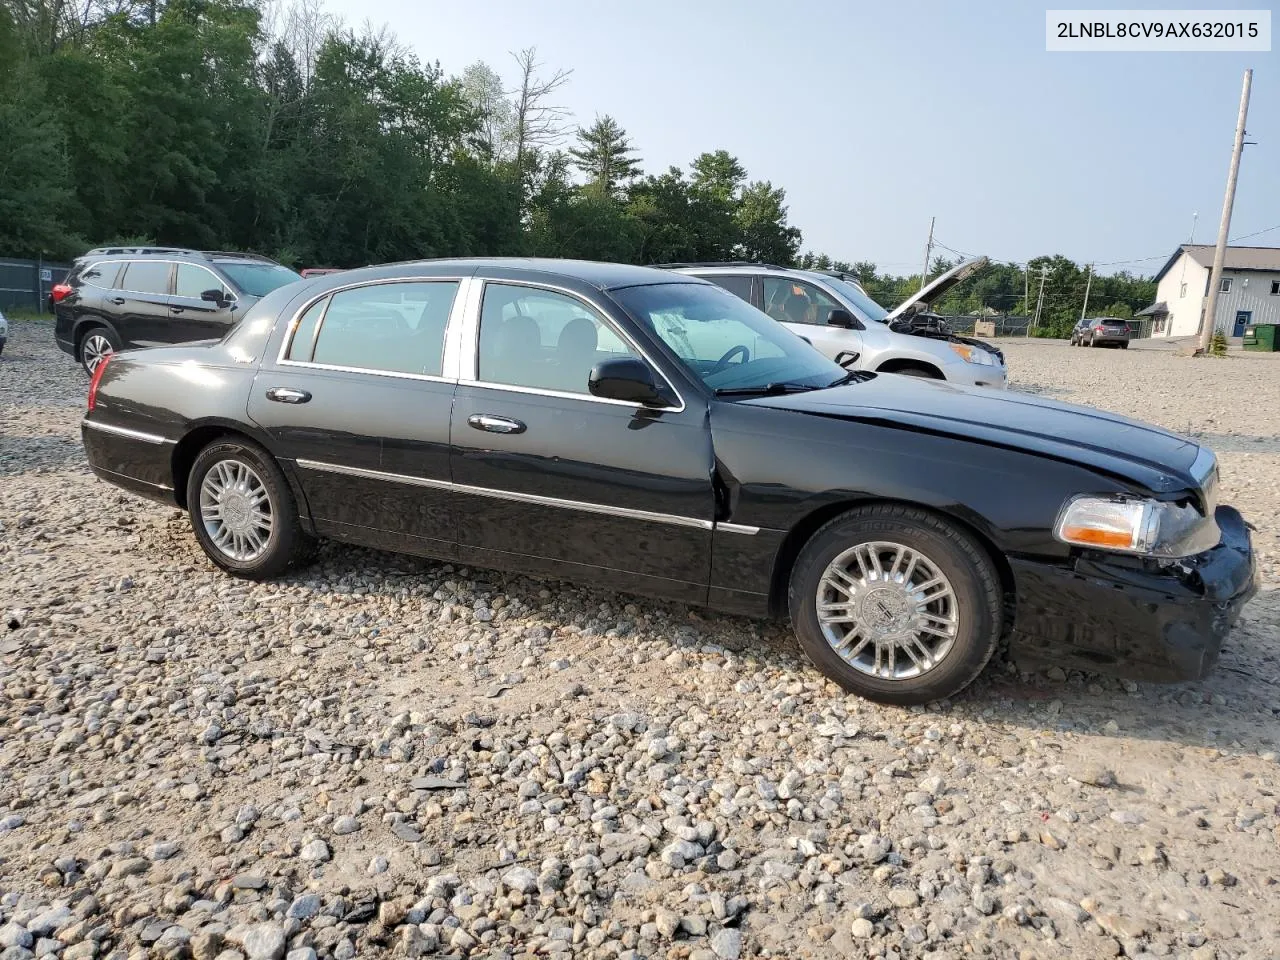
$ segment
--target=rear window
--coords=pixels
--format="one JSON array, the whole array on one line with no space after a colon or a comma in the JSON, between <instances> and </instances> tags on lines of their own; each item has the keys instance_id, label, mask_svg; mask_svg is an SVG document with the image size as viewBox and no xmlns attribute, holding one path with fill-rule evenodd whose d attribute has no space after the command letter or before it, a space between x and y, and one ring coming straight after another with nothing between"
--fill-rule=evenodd
<instances>
[{"instance_id":1,"label":"rear window","mask_svg":"<svg viewBox=\"0 0 1280 960\"><path fill-rule=\"evenodd\" d=\"M113 287L120 272L121 262L117 261L102 261L86 265L79 275L79 280L84 283L91 284L98 287L109 289Z\"/></svg>"}]
</instances>

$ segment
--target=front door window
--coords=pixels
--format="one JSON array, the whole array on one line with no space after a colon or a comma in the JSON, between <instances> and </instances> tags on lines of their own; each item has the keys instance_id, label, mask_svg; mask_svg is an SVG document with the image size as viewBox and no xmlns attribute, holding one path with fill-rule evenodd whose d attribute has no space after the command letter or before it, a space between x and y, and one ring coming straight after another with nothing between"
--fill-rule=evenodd
<instances>
[{"instance_id":1,"label":"front door window","mask_svg":"<svg viewBox=\"0 0 1280 960\"><path fill-rule=\"evenodd\" d=\"M840 304L813 284L787 277L765 276L763 280L766 312L780 322L813 325L825 325L833 309L843 309Z\"/></svg>"}]
</instances>

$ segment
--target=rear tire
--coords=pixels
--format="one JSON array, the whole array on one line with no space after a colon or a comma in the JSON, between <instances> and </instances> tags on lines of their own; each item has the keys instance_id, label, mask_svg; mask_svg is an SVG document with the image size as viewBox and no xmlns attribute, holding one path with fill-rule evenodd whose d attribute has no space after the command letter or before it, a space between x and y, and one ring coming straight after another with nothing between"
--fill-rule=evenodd
<instances>
[{"instance_id":1,"label":"rear tire","mask_svg":"<svg viewBox=\"0 0 1280 960\"><path fill-rule=\"evenodd\" d=\"M246 439L218 439L198 453L188 477L186 501L195 538L212 562L229 573L251 579L269 579L314 557L317 541L302 529L294 496L281 470L267 451Z\"/></svg>"},{"instance_id":2,"label":"rear tire","mask_svg":"<svg viewBox=\"0 0 1280 960\"><path fill-rule=\"evenodd\" d=\"M1123 343L1118 344L1119 348L1122 349L1128 349L1130 343L1126 342L1121 342Z\"/></svg>"},{"instance_id":3,"label":"rear tire","mask_svg":"<svg viewBox=\"0 0 1280 960\"><path fill-rule=\"evenodd\" d=\"M788 602L794 629L803 649L821 671L845 689L872 701L903 706L918 705L956 695L980 674L997 647L1003 624L1003 598L999 577L986 551L966 533L934 514L907 506L883 504L854 509L828 522L813 535L801 551L789 579Z\"/></svg>"},{"instance_id":4,"label":"rear tire","mask_svg":"<svg viewBox=\"0 0 1280 960\"><path fill-rule=\"evenodd\" d=\"M93 326L81 333L77 345L77 358L85 371L91 375L104 357L120 350L120 342L114 333L106 327Z\"/></svg>"}]
</instances>

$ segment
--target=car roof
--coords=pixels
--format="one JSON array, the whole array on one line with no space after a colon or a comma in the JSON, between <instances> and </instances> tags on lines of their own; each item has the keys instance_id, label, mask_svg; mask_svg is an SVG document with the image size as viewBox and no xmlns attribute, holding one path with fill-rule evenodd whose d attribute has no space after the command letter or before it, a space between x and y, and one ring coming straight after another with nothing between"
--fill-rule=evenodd
<instances>
[{"instance_id":1,"label":"car roof","mask_svg":"<svg viewBox=\"0 0 1280 960\"><path fill-rule=\"evenodd\" d=\"M495 257L472 258L452 258L409 261L352 269L309 279L319 284L344 286L370 280L417 275L427 277L448 274L479 275L495 279L559 280L603 290L677 282L700 283L696 278L672 275L669 271L635 265L592 261L543 258Z\"/></svg>"},{"instance_id":2,"label":"car roof","mask_svg":"<svg viewBox=\"0 0 1280 960\"><path fill-rule=\"evenodd\" d=\"M766 274L797 278L818 279L830 279L839 275L829 271L808 270L794 267L787 267L774 264L741 261L743 262L732 262L681 263L677 264L663 265L663 269L684 275L695 274Z\"/></svg>"},{"instance_id":3,"label":"car roof","mask_svg":"<svg viewBox=\"0 0 1280 960\"><path fill-rule=\"evenodd\" d=\"M108 246L95 248L76 258L76 261L122 259L141 259L154 258L160 260L187 258L196 261L220 263L241 262L259 263L269 265L280 265L269 257L249 252L229 251L205 251L186 248L154 246Z\"/></svg>"}]
</instances>

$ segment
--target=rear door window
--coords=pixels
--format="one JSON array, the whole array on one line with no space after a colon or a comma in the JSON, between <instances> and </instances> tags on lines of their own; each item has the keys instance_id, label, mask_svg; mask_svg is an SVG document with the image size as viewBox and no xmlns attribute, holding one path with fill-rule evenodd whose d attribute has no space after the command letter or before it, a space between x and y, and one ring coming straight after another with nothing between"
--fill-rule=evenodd
<instances>
[{"instance_id":1,"label":"rear door window","mask_svg":"<svg viewBox=\"0 0 1280 960\"><path fill-rule=\"evenodd\" d=\"M748 303L752 303L752 277L748 275L703 274L700 278L709 281L729 291Z\"/></svg>"},{"instance_id":2,"label":"rear door window","mask_svg":"<svg viewBox=\"0 0 1280 960\"><path fill-rule=\"evenodd\" d=\"M128 292L158 295L167 295L169 291L169 279L171 264L167 262L155 261L129 261L119 288Z\"/></svg>"},{"instance_id":3,"label":"rear door window","mask_svg":"<svg viewBox=\"0 0 1280 960\"><path fill-rule=\"evenodd\" d=\"M455 281L423 281L374 284L333 293L320 314L314 304L303 317L298 329L304 334L317 322L321 323L310 358L312 363L377 372L435 376L442 374L445 333L459 283ZM288 356L306 356L306 347L295 334Z\"/></svg>"}]
</instances>

